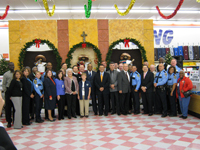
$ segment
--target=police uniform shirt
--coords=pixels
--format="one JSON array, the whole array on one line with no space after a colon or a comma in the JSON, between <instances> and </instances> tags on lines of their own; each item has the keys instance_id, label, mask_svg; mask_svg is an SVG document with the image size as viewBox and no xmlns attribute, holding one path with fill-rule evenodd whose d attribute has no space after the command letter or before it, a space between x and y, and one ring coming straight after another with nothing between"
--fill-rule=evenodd
<instances>
[{"instance_id":1,"label":"police uniform shirt","mask_svg":"<svg viewBox=\"0 0 200 150\"><path fill-rule=\"evenodd\" d=\"M175 66L176 70L177 74L176 72L177 81L178 81L179 75L179 73L181 70L177 65Z\"/></svg>"},{"instance_id":2,"label":"police uniform shirt","mask_svg":"<svg viewBox=\"0 0 200 150\"><path fill-rule=\"evenodd\" d=\"M176 83L177 83L177 79L176 74L172 73L173 74L168 74L168 78L167 85L171 86L172 85Z\"/></svg>"},{"instance_id":3,"label":"police uniform shirt","mask_svg":"<svg viewBox=\"0 0 200 150\"><path fill-rule=\"evenodd\" d=\"M33 81L33 83L34 89L39 96L43 96L41 95L44 94L43 87L43 82L39 79L35 78Z\"/></svg>"},{"instance_id":4,"label":"police uniform shirt","mask_svg":"<svg viewBox=\"0 0 200 150\"><path fill-rule=\"evenodd\" d=\"M168 76L167 72L163 69L162 71L157 73L155 79L154 78L154 83L157 83L157 86L164 86L162 85L166 84L167 80L168 80ZM158 81L158 82L155 81L159 80Z\"/></svg>"},{"instance_id":5,"label":"police uniform shirt","mask_svg":"<svg viewBox=\"0 0 200 150\"><path fill-rule=\"evenodd\" d=\"M136 88L134 89L139 90L139 88L141 84L141 78L140 74L136 71L132 73L131 72L130 77L132 82L132 86L136 86Z\"/></svg>"}]
</instances>

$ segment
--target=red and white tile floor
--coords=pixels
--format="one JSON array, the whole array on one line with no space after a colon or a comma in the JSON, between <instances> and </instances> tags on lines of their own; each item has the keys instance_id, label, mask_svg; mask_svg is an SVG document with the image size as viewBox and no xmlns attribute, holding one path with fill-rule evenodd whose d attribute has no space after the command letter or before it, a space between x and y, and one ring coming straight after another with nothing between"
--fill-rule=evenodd
<instances>
[{"instance_id":1,"label":"red and white tile floor","mask_svg":"<svg viewBox=\"0 0 200 150\"><path fill-rule=\"evenodd\" d=\"M184 120L177 117L169 118L170 117L162 118L161 119L160 115L154 115L150 117L146 115L132 115L124 116L110 115L106 117L102 116L95 116L91 112L89 118L66 119L61 121L51 122L45 121L44 123L40 124L33 122L33 124L29 126L24 126L24 129L17 130L12 128L6 129L14 143L19 150L37 150L35 149L44 150L106 150L127 150L131 149L152 150L196 150L200 149L200 119L195 117L191 116ZM0 118L0 119L4 124L6 128L5 118Z\"/></svg>"}]
</instances>

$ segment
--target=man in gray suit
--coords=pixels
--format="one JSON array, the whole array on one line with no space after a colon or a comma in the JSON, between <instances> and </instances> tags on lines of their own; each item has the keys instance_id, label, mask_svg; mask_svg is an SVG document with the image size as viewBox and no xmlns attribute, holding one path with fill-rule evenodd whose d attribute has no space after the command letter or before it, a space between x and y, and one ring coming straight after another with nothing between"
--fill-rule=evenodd
<instances>
[{"instance_id":1,"label":"man in gray suit","mask_svg":"<svg viewBox=\"0 0 200 150\"><path fill-rule=\"evenodd\" d=\"M118 83L117 79L118 75L119 72L116 69L115 71L115 66L114 62L111 62L109 66L110 68L110 70L106 72L110 75L110 96L112 104L112 113L110 114L115 114L117 112L118 115L120 115L120 106L118 96Z\"/></svg>"},{"instance_id":2,"label":"man in gray suit","mask_svg":"<svg viewBox=\"0 0 200 150\"><path fill-rule=\"evenodd\" d=\"M118 87L120 98L121 113L124 115L130 114L129 111L129 104L130 90L131 92L130 87L130 77L128 71L128 64L124 64L123 67L123 71L121 71L118 75Z\"/></svg>"}]
</instances>

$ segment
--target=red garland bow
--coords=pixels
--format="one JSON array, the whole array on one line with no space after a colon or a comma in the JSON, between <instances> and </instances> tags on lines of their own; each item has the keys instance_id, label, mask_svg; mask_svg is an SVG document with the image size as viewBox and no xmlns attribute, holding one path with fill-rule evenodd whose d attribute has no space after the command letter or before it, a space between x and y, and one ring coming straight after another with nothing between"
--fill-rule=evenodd
<instances>
[{"instance_id":1,"label":"red garland bow","mask_svg":"<svg viewBox=\"0 0 200 150\"><path fill-rule=\"evenodd\" d=\"M185 0L180 0L178 5L172 14L168 16L166 16L162 13L161 12L158 6L156 6L156 10L157 9L160 16L165 19L169 19L175 16L177 12L180 8L182 5L184 1Z\"/></svg>"},{"instance_id":2,"label":"red garland bow","mask_svg":"<svg viewBox=\"0 0 200 150\"><path fill-rule=\"evenodd\" d=\"M82 48L86 48L86 43L82 43Z\"/></svg>"},{"instance_id":3,"label":"red garland bow","mask_svg":"<svg viewBox=\"0 0 200 150\"><path fill-rule=\"evenodd\" d=\"M39 40L35 39L36 47L39 48L40 48L40 46L41 40Z\"/></svg>"},{"instance_id":4,"label":"red garland bow","mask_svg":"<svg viewBox=\"0 0 200 150\"><path fill-rule=\"evenodd\" d=\"M128 46L129 48L129 44L130 40L128 39L124 39L124 43L126 48Z\"/></svg>"},{"instance_id":5,"label":"red garland bow","mask_svg":"<svg viewBox=\"0 0 200 150\"><path fill-rule=\"evenodd\" d=\"M1 21L2 20L5 19L8 13L9 7L9 5L7 5L5 12L2 16L0 16Z\"/></svg>"}]
</instances>

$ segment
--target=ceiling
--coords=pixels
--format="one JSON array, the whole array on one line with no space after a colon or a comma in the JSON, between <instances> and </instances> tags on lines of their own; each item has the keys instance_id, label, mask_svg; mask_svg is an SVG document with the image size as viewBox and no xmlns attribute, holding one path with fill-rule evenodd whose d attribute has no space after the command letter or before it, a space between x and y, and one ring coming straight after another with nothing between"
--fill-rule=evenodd
<instances>
[{"instance_id":1,"label":"ceiling","mask_svg":"<svg viewBox=\"0 0 200 150\"><path fill-rule=\"evenodd\" d=\"M180 0L136 0L136 2L129 14L125 16L119 16L113 5L116 3L121 11L125 11L129 5L131 0L97 0L93 1L91 14L90 19L152 19L155 21L182 21L195 22L200 23L200 3L197 3L196 0L185 0L181 8L178 12L176 16L169 20L162 19L159 15L156 9L156 6L159 6L162 12L166 15L170 15L174 11L178 4ZM49 8L51 9L54 3L56 6L56 8L54 16L50 17L47 15L42 0L38 0L36 3L35 0L0 0L0 15L4 14L6 6L10 4L10 9L7 16L4 20L0 20L0 22L12 20L35 20L58 19L86 19L84 9L84 4L87 4L88 0L48 0Z\"/></svg>"}]
</instances>

